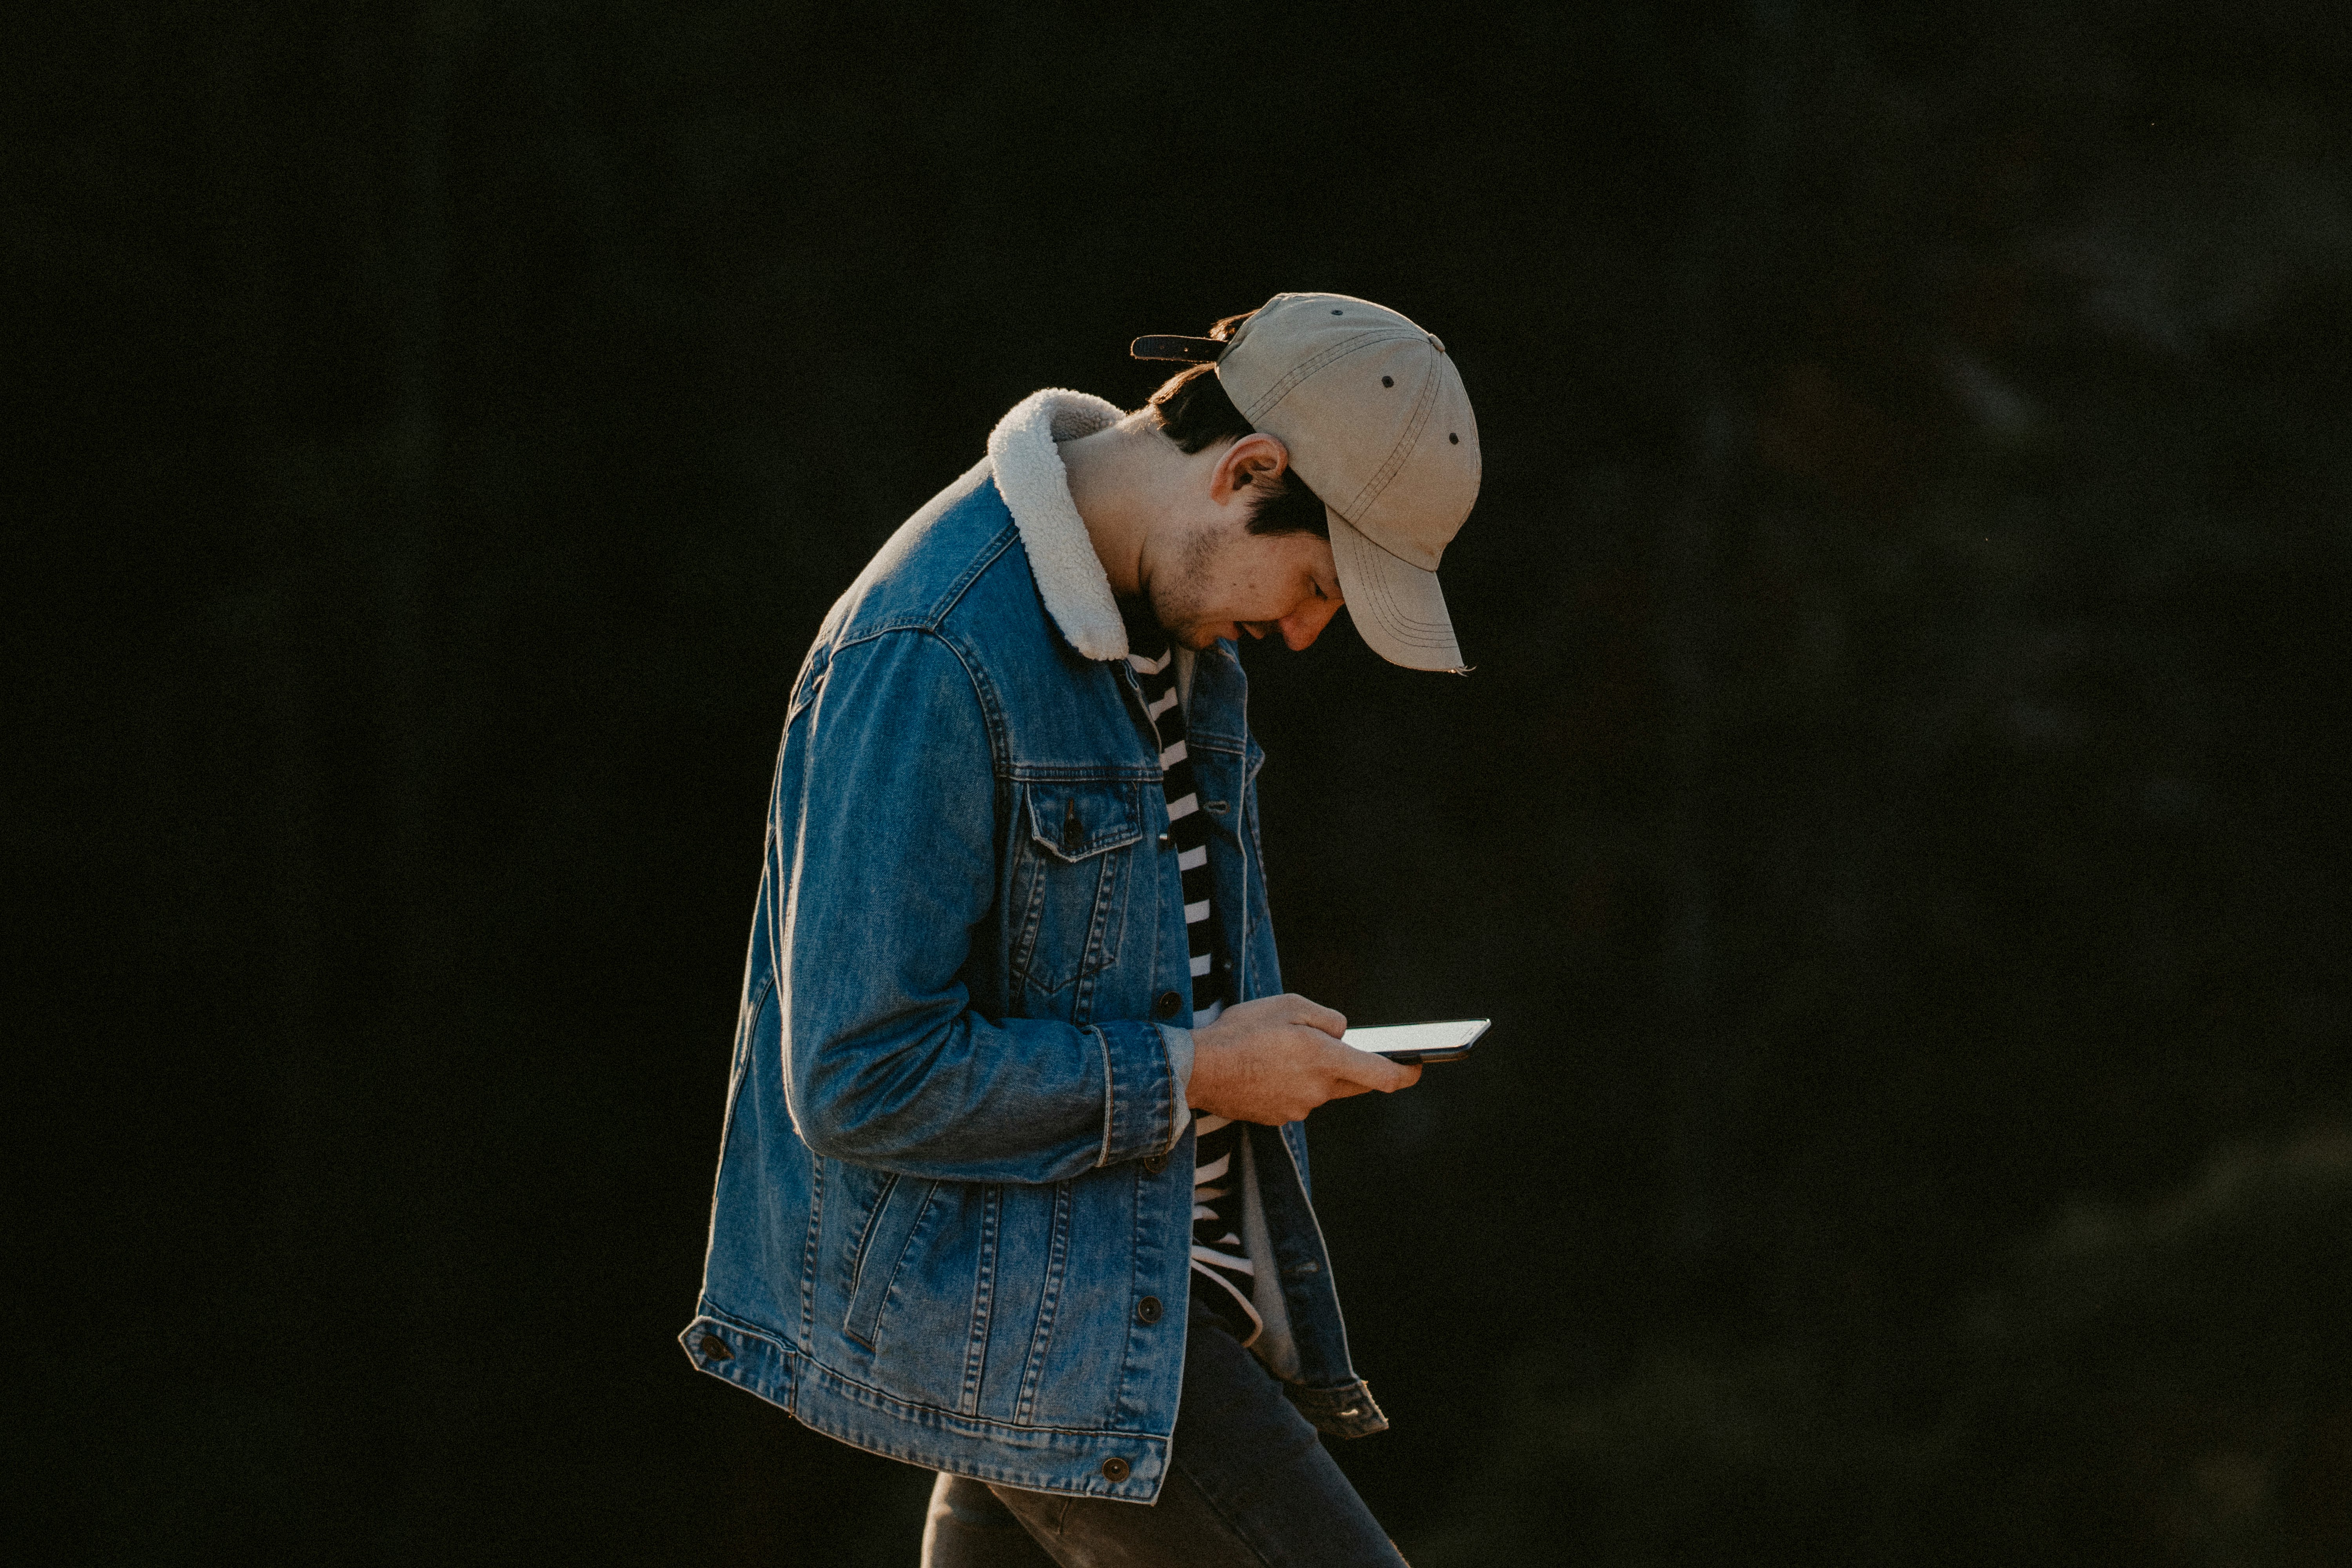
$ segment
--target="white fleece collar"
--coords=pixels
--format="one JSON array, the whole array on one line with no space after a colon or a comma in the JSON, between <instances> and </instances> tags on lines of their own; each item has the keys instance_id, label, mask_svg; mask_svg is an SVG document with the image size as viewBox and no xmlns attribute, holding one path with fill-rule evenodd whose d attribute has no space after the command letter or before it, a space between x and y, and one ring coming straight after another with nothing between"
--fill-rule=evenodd
<instances>
[{"instance_id":1,"label":"white fleece collar","mask_svg":"<svg viewBox=\"0 0 2352 1568\"><path fill-rule=\"evenodd\" d=\"M1048 388L1031 395L1009 411L992 431L987 447L997 488L1016 521L1044 605L1071 645L1086 658L1108 661L1127 657L1129 638L1105 572L1069 492L1067 473L1055 445L1104 429L1124 416L1106 400L1066 389Z\"/></svg>"}]
</instances>

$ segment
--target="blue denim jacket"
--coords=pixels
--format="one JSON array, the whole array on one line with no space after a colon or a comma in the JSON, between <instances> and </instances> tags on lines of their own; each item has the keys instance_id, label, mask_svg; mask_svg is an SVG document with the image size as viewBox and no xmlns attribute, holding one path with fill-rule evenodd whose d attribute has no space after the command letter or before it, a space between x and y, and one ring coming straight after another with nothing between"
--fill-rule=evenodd
<instances>
[{"instance_id":1,"label":"blue denim jacket","mask_svg":"<svg viewBox=\"0 0 2352 1568\"><path fill-rule=\"evenodd\" d=\"M681 1342L698 1367L770 1399L814 1429L888 1457L1018 1488L1150 1501L1165 1476L1182 1373L1191 1240L1192 1139L1183 1097L1191 1054L1187 933L1153 738L1103 573L1077 521L1053 445L1118 416L1099 400L1052 391L1027 399L998 426L984 461L903 526L830 613L793 689L774 783L731 1068L701 1300ZM1255 781L1263 755L1245 728L1245 681L1232 643L1221 642L1195 660L1187 720L1234 995L1255 998L1282 989L1260 865ZM1310 1206L1303 1126L1247 1129L1273 1268L1294 1348L1280 1369L1292 1399L1324 1431L1354 1436L1387 1424L1350 1366L1327 1252Z\"/></svg>"}]
</instances>

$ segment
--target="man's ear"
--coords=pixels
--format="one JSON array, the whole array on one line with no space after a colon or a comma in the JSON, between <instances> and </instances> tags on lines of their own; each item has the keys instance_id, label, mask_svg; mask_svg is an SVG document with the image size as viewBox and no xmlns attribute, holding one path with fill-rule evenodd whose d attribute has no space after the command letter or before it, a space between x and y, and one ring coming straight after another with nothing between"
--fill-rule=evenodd
<instances>
[{"instance_id":1,"label":"man's ear","mask_svg":"<svg viewBox=\"0 0 2352 1568\"><path fill-rule=\"evenodd\" d=\"M1260 493L1286 471L1288 458L1286 447L1278 438L1263 432L1254 432L1233 442L1223 454L1213 474L1213 499L1223 506L1243 492L1255 489Z\"/></svg>"}]
</instances>

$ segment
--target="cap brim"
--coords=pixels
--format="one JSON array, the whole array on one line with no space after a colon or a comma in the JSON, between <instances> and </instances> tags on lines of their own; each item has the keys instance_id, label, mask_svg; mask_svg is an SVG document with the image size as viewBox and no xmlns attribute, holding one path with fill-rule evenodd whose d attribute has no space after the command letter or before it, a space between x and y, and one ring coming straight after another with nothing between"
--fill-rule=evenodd
<instances>
[{"instance_id":1,"label":"cap brim","mask_svg":"<svg viewBox=\"0 0 2352 1568\"><path fill-rule=\"evenodd\" d=\"M1465 668L1435 573L1418 568L1390 553L1327 507L1330 541L1342 595L1358 631L1369 647L1391 663L1415 669L1458 672Z\"/></svg>"}]
</instances>

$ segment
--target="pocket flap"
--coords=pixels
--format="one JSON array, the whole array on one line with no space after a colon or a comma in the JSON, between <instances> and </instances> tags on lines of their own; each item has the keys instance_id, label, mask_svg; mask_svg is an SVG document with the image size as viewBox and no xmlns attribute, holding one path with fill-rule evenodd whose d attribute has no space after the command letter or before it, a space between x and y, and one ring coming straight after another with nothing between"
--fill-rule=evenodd
<instances>
[{"instance_id":1,"label":"pocket flap","mask_svg":"<svg viewBox=\"0 0 2352 1568\"><path fill-rule=\"evenodd\" d=\"M1146 834L1140 805L1143 786L1136 782L1040 782L1026 786L1030 833L1037 843L1058 859L1073 863L1137 841Z\"/></svg>"}]
</instances>

